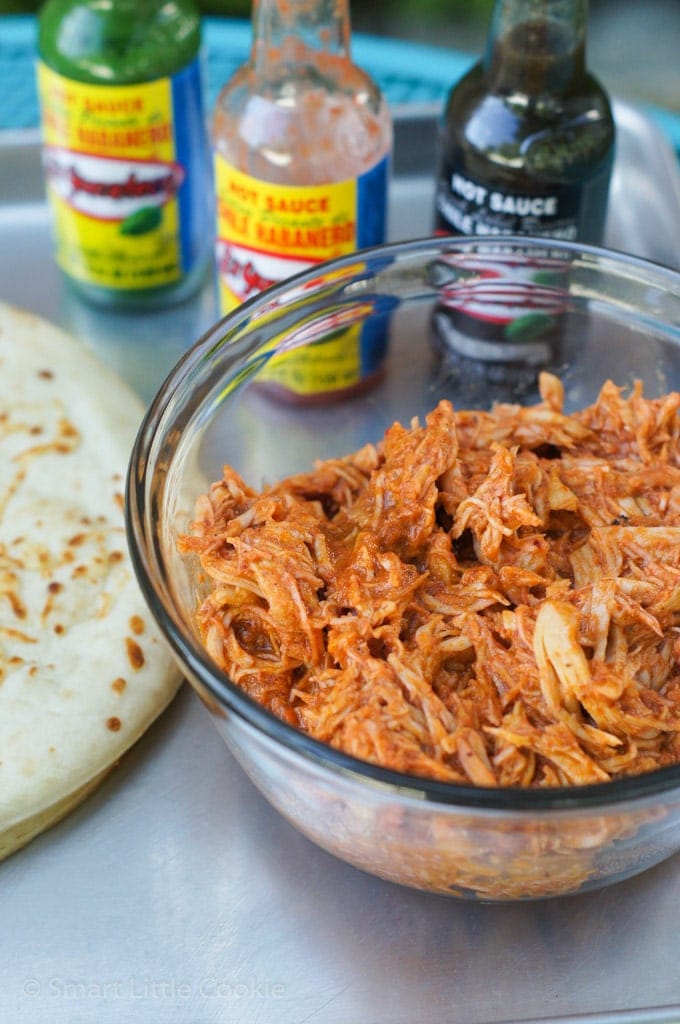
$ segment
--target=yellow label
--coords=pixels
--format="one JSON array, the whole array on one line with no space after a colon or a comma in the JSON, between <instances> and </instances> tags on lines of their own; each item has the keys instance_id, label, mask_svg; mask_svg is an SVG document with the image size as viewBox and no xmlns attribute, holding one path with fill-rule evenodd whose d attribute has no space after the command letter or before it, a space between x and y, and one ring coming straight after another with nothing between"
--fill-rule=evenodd
<instances>
[{"instance_id":1,"label":"yellow label","mask_svg":"<svg viewBox=\"0 0 680 1024\"><path fill-rule=\"evenodd\" d=\"M387 163L384 159L370 171L354 179L309 186L279 185L256 179L232 167L221 155L215 154L216 213L216 249L221 311L226 314L251 296L299 272L383 240L384 222L374 213L384 207ZM298 398L326 397L352 389L375 377L383 361L387 342L387 326L372 321L368 328L357 306L340 304L304 318L293 330L272 340L272 353L256 379L272 383ZM298 295L302 304L309 288L313 294L320 281L308 280L286 298L287 308L293 310ZM331 285L333 276L324 269L322 279Z\"/></svg>"},{"instance_id":2,"label":"yellow label","mask_svg":"<svg viewBox=\"0 0 680 1024\"><path fill-rule=\"evenodd\" d=\"M57 261L68 274L87 283L115 289L144 289L174 282L182 277L178 193L185 171L176 161L171 80L167 78L141 84L118 86L84 84L63 78L41 63L38 67L38 85L42 112L44 164L48 196L53 212Z\"/></svg>"},{"instance_id":3,"label":"yellow label","mask_svg":"<svg viewBox=\"0 0 680 1024\"><path fill-rule=\"evenodd\" d=\"M217 204L216 253L219 273L221 309L225 313L259 291L317 263L353 252L357 246L357 183L355 179L312 186L284 186L258 180L237 170L218 154L215 158L215 179Z\"/></svg>"},{"instance_id":4,"label":"yellow label","mask_svg":"<svg viewBox=\"0 0 680 1024\"><path fill-rule=\"evenodd\" d=\"M338 337L319 342L302 349L277 355L260 376L261 380L274 381L291 392L303 396L327 393L355 386L361 378L361 336L359 327L355 326L347 329Z\"/></svg>"}]
</instances>

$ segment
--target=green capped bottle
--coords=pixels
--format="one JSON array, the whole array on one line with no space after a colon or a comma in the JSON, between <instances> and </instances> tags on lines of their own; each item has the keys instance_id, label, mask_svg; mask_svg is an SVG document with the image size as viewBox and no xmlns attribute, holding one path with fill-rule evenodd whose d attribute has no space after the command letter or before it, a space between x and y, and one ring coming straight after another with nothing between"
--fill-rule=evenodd
<instances>
[{"instance_id":1,"label":"green capped bottle","mask_svg":"<svg viewBox=\"0 0 680 1024\"><path fill-rule=\"evenodd\" d=\"M200 62L201 21L193 0L47 0L39 15L37 71L43 134L43 160L47 194L52 213L56 261L83 298L107 306L160 306L185 298L200 285L210 264L212 251L212 221L210 152L205 123Z\"/></svg>"}]
</instances>

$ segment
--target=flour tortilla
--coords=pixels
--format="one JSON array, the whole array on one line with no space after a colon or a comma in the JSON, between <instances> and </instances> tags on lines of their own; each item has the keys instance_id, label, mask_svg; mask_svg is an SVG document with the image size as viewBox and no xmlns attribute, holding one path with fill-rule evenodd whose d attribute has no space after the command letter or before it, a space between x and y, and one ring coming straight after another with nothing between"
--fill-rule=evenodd
<instances>
[{"instance_id":1,"label":"flour tortilla","mask_svg":"<svg viewBox=\"0 0 680 1024\"><path fill-rule=\"evenodd\" d=\"M129 388L74 339L41 319L0 303L0 859L7 856L80 804L172 699L182 679L169 650L158 632L134 578L125 537L123 501L127 463L144 408Z\"/></svg>"}]
</instances>

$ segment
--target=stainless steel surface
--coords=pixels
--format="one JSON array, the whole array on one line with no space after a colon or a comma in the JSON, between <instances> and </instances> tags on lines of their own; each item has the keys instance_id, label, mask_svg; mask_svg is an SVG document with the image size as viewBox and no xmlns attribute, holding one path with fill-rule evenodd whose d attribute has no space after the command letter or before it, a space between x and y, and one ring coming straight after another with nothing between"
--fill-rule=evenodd
<instances>
[{"instance_id":1,"label":"stainless steel surface","mask_svg":"<svg viewBox=\"0 0 680 1024\"><path fill-rule=\"evenodd\" d=\"M677 907L680 901L680 862L677 856L636 879L585 896L516 905L480 906L421 894L380 881L339 862L302 837L266 804L235 764L198 699L187 689L92 798L69 818L0 866L0 1020L55 1024L100 1021L126 1022L304 1024L427 1024L438 1019L457 1024L572 1020L597 1024L653 1024L680 1020L680 973L677 966ZM80 336L149 398L180 353L213 321L215 313L211 281L195 301L161 313L135 316L91 311L72 297L52 264L35 135L0 138L0 298L52 319ZM680 200L675 163L661 136L633 111L620 106L620 145L608 239L615 246L680 267ZM431 185L428 166L394 181L391 237L415 237L429 232Z\"/></svg>"}]
</instances>

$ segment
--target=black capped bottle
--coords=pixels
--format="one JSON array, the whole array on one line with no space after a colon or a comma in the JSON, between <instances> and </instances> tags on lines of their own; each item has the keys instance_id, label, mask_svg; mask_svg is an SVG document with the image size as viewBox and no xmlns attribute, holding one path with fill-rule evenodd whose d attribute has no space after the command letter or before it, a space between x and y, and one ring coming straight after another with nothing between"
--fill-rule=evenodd
<instances>
[{"instance_id":1,"label":"black capped bottle","mask_svg":"<svg viewBox=\"0 0 680 1024\"><path fill-rule=\"evenodd\" d=\"M200 61L201 21L194 0L47 0L40 11L38 30L38 84L42 117L44 166L48 198L53 216L56 260L79 294L98 305L155 307L180 300L195 290L206 276L212 251L212 219L210 154L203 103Z\"/></svg>"},{"instance_id":2,"label":"black capped bottle","mask_svg":"<svg viewBox=\"0 0 680 1024\"><path fill-rule=\"evenodd\" d=\"M483 58L451 89L441 123L440 154L435 203L435 232L459 235L531 235L594 244L602 243L614 153L615 129L608 95L586 67L587 0L497 0Z\"/></svg>"},{"instance_id":3,"label":"black capped bottle","mask_svg":"<svg viewBox=\"0 0 680 1024\"><path fill-rule=\"evenodd\" d=\"M252 44L250 57L223 86L217 98L212 121L216 199L216 259L221 312L228 313L246 299L304 269L385 241L388 185L392 145L392 124L388 105L375 81L351 60L349 0L254 0L252 12ZM285 358L272 359L268 377L283 397L299 401L340 394L366 383L379 369L384 355L382 339L363 337L358 328L338 333L335 341L307 347Z\"/></svg>"}]
</instances>

